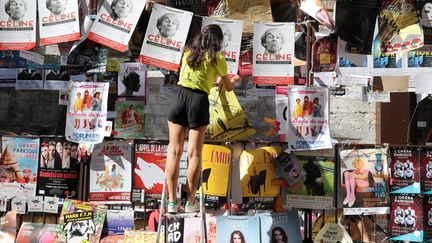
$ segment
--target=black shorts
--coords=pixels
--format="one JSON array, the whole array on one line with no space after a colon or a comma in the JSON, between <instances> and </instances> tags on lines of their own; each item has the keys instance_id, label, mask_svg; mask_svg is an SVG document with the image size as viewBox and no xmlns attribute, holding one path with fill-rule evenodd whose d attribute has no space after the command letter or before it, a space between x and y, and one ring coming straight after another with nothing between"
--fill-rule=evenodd
<instances>
[{"instance_id":1,"label":"black shorts","mask_svg":"<svg viewBox=\"0 0 432 243\"><path fill-rule=\"evenodd\" d=\"M191 89L180 86L177 86L175 90L174 96L172 98L168 113L168 120L176 124L183 125L181 126L192 128L208 125L210 116L209 113L209 104L208 95L205 91Z\"/></svg>"}]
</instances>

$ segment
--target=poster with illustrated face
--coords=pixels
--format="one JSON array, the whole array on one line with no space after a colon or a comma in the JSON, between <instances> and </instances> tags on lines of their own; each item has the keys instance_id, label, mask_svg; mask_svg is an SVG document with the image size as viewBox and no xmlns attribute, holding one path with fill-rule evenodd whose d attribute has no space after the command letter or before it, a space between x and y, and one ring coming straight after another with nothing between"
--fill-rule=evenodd
<instances>
[{"instance_id":1,"label":"poster with illustrated face","mask_svg":"<svg viewBox=\"0 0 432 243\"><path fill-rule=\"evenodd\" d=\"M127 50L129 41L147 2L147 0L134 1L132 0L105 0L101 7L88 35L89 39L113 49L123 52Z\"/></svg>"},{"instance_id":2,"label":"poster with illustrated face","mask_svg":"<svg viewBox=\"0 0 432 243\"><path fill-rule=\"evenodd\" d=\"M228 74L236 75L238 70L238 65L240 54L240 50L242 35L243 21L238 20L222 19L215 19L207 17L203 17L202 24L203 28L211 24L219 25L222 30L224 37L222 44L221 54L223 55L227 63L228 69Z\"/></svg>"},{"instance_id":3,"label":"poster with illustrated face","mask_svg":"<svg viewBox=\"0 0 432 243\"><path fill-rule=\"evenodd\" d=\"M153 66L169 70L176 71L178 70L181 58L183 53L186 40L193 14L192 12L185 11L169 7L159 4L154 4L147 29L145 33L143 45L140 54L140 62Z\"/></svg>"},{"instance_id":4,"label":"poster with illustrated face","mask_svg":"<svg viewBox=\"0 0 432 243\"><path fill-rule=\"evenodd\" d=\"M104 137L105 122L107 115L107 104L109 83L95 82L71 82L70 85L70 105L69 103L66 119L66 139L73 142L101 143Z\"/></svg>"},{"instance_id":5,"label":"poster with illustrated face","mask_svg":"<svg viewBox=\"0 0 432 243\"><path fill-rule=\"evenodd\" d=\"M118 96L145 96L146 92L147 73L145 65L138 63L122 63L120 66L120 72L118 73L117 92Z\"/></svg>"},{"instance_id":6,"label":"poster with illustrated face","mask_svg":"<svg viewBox=\"0 0 432 243\"><path fill-rule=\"evenodd\" d=\"M37 10L36 5L37 1L17 0L0 0L0 50L30 50L36 46L36 12Z\"/></svg>"},{"instance_id":7,"label":"poster with illustrated face","mask_svg":"<svg viewBox=\"0 0 432 243\"><path fill-rule=\"evenodd\" d=\"M256 84L293 84L294 80L294 31L295 23L255 23L254 26L253 49L253 82Z\"/></svg>"},{"instance_id":8,"label":"poster with illustrated face","mask_svg":"<svg viewBox=\"0 0 432 243\"><path fill-rule=\"evenodd\" d=\"M66 42L75 41L80 39L80 28L79 21L78 0L38 0L39 28L40 41L41 45L49 45Z\"/></svg>"},{"instance_id":9,"label":"poster with illustrated face","mask_svg":"<svg viewBox=\"0 0 432 243\"><path fill-rule=\"evenodd\" d=\"M288 131L286 139L290 150L312 150L332 148L330 137L328 117L329 117L328 102L329 104L328 91L326 88L297 86L291 85L293 86L289 86L288 95L288 104L289 110L288 119Z\"/></svg>"}]
</instances>

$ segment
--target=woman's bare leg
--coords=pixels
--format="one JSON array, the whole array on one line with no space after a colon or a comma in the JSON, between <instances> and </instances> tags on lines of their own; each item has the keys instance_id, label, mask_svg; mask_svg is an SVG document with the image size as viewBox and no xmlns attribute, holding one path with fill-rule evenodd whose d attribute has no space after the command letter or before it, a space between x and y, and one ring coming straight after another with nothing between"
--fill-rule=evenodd
<instances>
[{"instance_id":1,"label":"woman's bare leg","mask_svg":"<svg viewBox=\"0 0 432 243\"><path fill-rule=\"evenodd\" d=\"M188 161L189 161L187 178L188 182L188 186L189 192L187 200L192 204L195 200L195 195L198 188L199 181L201 174L202 151L205 134L207 126L203 126L195 128L191 128L189 132L188 153Z\"/></svg>"}]
</instances>

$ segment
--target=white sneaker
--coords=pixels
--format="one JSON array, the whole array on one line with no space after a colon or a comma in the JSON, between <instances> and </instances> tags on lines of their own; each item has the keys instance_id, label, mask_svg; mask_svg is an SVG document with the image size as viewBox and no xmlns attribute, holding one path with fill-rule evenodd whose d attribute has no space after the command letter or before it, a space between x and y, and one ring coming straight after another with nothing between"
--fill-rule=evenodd
<instances>
[{"instance_id":1,"label":"white sneaker","mask_svg":"<svg viewBox=\"0 0 432 243\"><path fill-rule=\"evenodd\" d=\"M167 212L171 214L172 213L177 213L178 211L178 204L174 201L170 201L167 206Z\"/></svg>"},{"instance_id":2,"label":"white sneaker","mask_svg":"<svg viewBox=\"0 0 432 243\"><path fill-rule=\"evenodd\" d=\"M185 213L192 213L199 212L200 210L200 205L199 203L195 201L195 203L186 202L185 209Z\"/></svg>"}]
</instances>

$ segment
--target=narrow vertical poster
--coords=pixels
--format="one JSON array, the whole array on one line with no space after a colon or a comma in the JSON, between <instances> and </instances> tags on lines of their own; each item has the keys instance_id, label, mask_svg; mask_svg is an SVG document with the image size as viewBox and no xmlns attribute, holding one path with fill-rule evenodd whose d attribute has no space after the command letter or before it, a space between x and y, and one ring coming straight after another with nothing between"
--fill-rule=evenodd
<instances>
[{"instance_id":1,"label":"narrow vertical poster","mask_svg":"<svg viewBox=\"0 0 432 243\"><path fill-rule=\"evenodd\" d=\"M38 0L39 29L40 41L41 45L48 45L79 40L80 38L79 14L78 7L78 1L74 0Z\"/></svg>"},{"instance_id":2,"label":"narrow vertical poster","mask_svg":"<svg viewBox=\"0 0 432 243\"><path fill-rule=\"evenodd\" d=\"M95 145L92 155L90 166L90 180L89 201L118 202L130 202L132 183L132 141L124 141L114 140Z\"/></svg>"},{"instance_id":3,"label":"narrow vertical poster","mask_svg":"<svg viewBox=\"0 0 432 243\"><path fill-rule=\"evenodd\" d=\"M293 86L288 87L288 108L289 106L287 141L290 150L306 150L327 149L332 148L329 127L329 105L328 92L327 88L315 87Z\"/></svg>"},{"instance_id":4,"label":"narrow vertical poster","mask_svg":"<svg viewBox=\"0 0 432 243\"><path fill-rule=\"evenodd\" d=\"M253 82L256 84L292 84L294 81L294 31L295 23L255 23L253 30L254 34L253 51Z\"/></svg>"},{"instance_id":5,"label":"narrow vertical poster","mask_svg":"<svg viewBox=\"0 0 432 243\"><path fill-rule=\"evenodd\" d=\"M146 88L146 82L147 80L145 66L140 63L122 63L120 66L120 71L118 74L118 80L117 84L118 92L117 91L118 96L145 96Z\"/></svg>"},{"instance_id":6,"label":"narrow vertical poster","mask_svg":"<svg viewBox=\"0 0 432 243\"><path fill-rule=\"evenodd\" d=\"M420 194L420 171L419 152L418 148L412 147L390 147L389 151L390 151L389 167L391 172L390 192L396 194L403 193Z\"/></svg>"},{"instance_id":7,"label":"narrow vertical poster","mask_svg":"<svg viewBox=\"0 0 432 243\"><path fill-rule=\"evenodd\" d=\"M420 22L422 26L424 38L424 45L428 45L432 44L432 0L417 0L417 10L420 11Z\"/></svg>"},{"instance_id":8,"label":"narrow vertical poster","mask_svg":"<svg viewBox=\"0 0 432 243\"><path fill-rule=\"evenodd\" d=\"M88 35L89 39L113 49L123 52L127 50L129 41L135 29L142 12L148 0L133 1L131 0L105 0L102 5Z\"/></svg>"},{"instance_id":9,"label":"narrow vertical poster","mask_svg":"<svg viewBox=\"0 0 432 243\"><path fill-rule=\"evenodd\" d=\"M144 39L143 45L140 54L140 62L153 66L169 70L176 71L179 67L181 57L183 53L186 40L193 14L192 12L185 11L169 7L159 4L153 4L152 11Z\"/></svg>"},{"instance_id":10,"label":"narrow vertical poster","mask_svg":"<svg viewBox=\"0 0 432 243\"><path fill-rule=\"evenodd\" d=\"M29 50L36 47L36 13L37 9L36 7L37 1L17 0L0 0L0 50Z\"/></svg>"},{"instance_id":11,"label":"narrow vertical poster","mask_svg":"<svg viewBox=\"0 0 432 243\"><path fill-rule=\"evenodd\" d=\"M421 182L421 192L424 194L432 195L432 149L427 147L426 148L422 148L420 152L420 163L421 167L420 171L421 175L420 174Z\"/></svg>"},{"instance_id":12,"label":"narrow vertical poster","mask_svg":"<svg viewBox=\"0 0 432 243\"><path fill-rule=\"evenodd\" d=\"M115 103L115 108L117 115L117 117L114 122L115 137L120 138L140 138L144 137L144 129L145 115L144 110L145 108L144 101L132 100L117 100Z\"/></svg>"},{"instance_id":13,"label":"narrow vertical poster","mask_svg":"<svg viewBox=\"0 0 432 243\"><path fill-rule=\"evenodd\" d=\"M286 139L287 132L288 108L288 86L276 86L275 105L276 118L278 123L277 126L278 130L277 131L279 135L279 141L285 141Z\"/></svg>"},{"instance_id":14,"label":"narrow vertical poster","mask_svg":"<svg viewBox=\"0 0 432 243\"><path fill-rule=\"evenodd\" d=\"M168 147L168 141L135 140L134 174L133 179L134 183L133 190L144 190L146 195L153 198L161 198L162 191L165 175L165 166Z\"/></svg>"},{"instance_id":15,"label":"narrow vertical poster","mask_svg":"<svg viewBox=\"0 0 432 243\"><path fill-rule=\"evenodd\" d=\"M107 109L108 89L109 83L79 82L71 82L70 87L70 103L67 110L66 123L66 139L73 142L101 143L104 137L105 122L107 115Z\"/></svg>"},{"instance_id":16,"label":"narrow vertical poster","mask_svg":"<svg viewBox=\"0 0 432 243\"><path fill-rule=\"evenodd\" d=\"M37 175L39 151L39 138L26 138L10 137L4 136L2 139L2 153L0 159L0 189L3 195L7 195L8 199L18 196L28 198L36 195L36 189Z\"/></svg>"}]
</instances>

